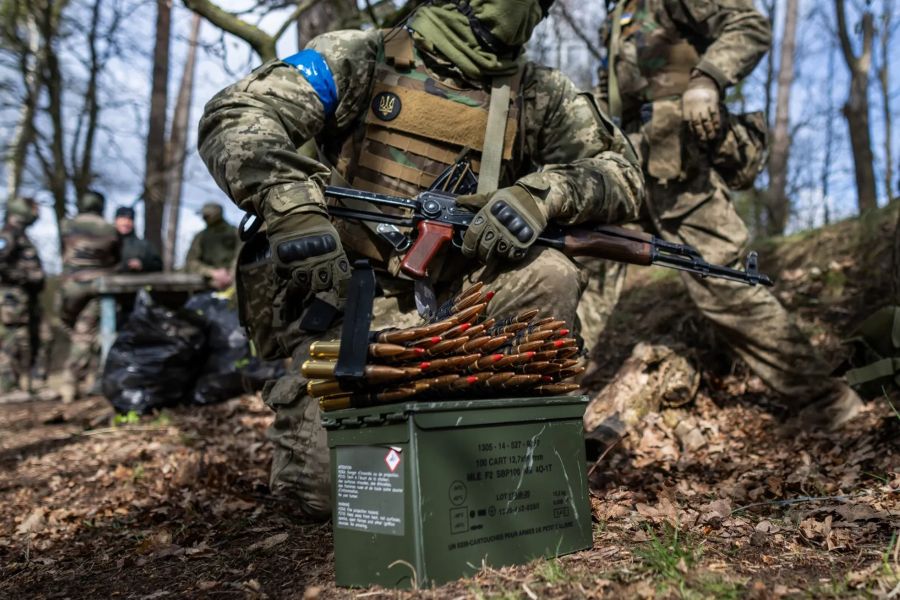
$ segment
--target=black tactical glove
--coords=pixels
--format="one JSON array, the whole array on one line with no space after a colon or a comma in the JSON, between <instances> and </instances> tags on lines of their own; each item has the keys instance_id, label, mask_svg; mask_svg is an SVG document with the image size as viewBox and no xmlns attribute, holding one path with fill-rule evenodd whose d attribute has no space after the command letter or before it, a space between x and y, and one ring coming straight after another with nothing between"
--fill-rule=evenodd
<instances>
[{"instance_id":1,"label":"black tactical glove","mask_svg":"<svg viewBox=\"0 0 900 600\"><path fill-rule=\"evenodd\" d=\"M289 214L267 224L269 241L277 274L281 277L292 280L299 288L315 293L329 291L336 291L339 297L343 297L351 274L350 264L344 251L338 234L329 219L318 213Z\"/></svg>"},{"instance_id":2,"label":"black tactical glove","mask_svg":"<svg viewBox=\"0 0 900 600\"><path fill-rule=\"evenodd\" d=\"M529 191L521 186L515 185L510 187L500 189L490 194L478 194L458 197L457 201L460 205L478 211L463 238L462 253L468 257L476 257L485 264L499 256L506 259L518 260L524 257L527 251L547 225L547 220L537 202Z\"/></svg>"}]
</instances>

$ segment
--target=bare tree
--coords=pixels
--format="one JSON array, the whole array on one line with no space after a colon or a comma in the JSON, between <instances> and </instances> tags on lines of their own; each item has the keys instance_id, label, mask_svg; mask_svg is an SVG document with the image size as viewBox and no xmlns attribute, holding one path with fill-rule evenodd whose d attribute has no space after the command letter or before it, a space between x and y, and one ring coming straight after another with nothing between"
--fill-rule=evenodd
<instances>
[{"instance_id":1,"label":"bare tree","mask_svg":"<svg viewBox=\"0 0 900 600\"><path fill-rule=\"evenodd\" d=\"M46 57L35 15L30 11L21 12L19 1L13 1L7 12L0 37L6 46L12 49L18 56L19 69L22 77L23 99L6 158L7 188L7 197L13 197L18 194L27 157L28 149L34 138L34 122L38 100L42 90L43 79Z\"/></svg>"},{"instance_id":2,"label":"bare tree","mask_svg":"<svg viewBox=\"0 0 900 600\"><path fill-rule=\"evenodd\" d=\"M218 28L247 42L260 58L265 61L277 58L276 45L278 41L301 16L322 0L304 0L298 3L294 9L282 23L274 34L269 34L257 26L243 19L237 14L226 11L210 0L184 0L185 6L203 17Z\"/></svg>"},{"instance_id":3,"label":"bare tree","mask_svg":"<svg viewBox=\"0 0 900 600\"><path fill-rule=\"evenodd\" d=\"M791 139L789 127L790 123L790 104L791 90L794 80L794 67L798 14L799 10L799 0L786 0L784 28L781 44L776 105L775 125L773 131L769 161L769 188L767 202L767 229L769 235L779 235L784 232L790 213L791 204L787 192L787 184Z\"/></svg>"},{"instance_id":4,"label":"bare tree","mask_svg":"<svg viewBox=\"0 0 900 600\"><path fill-rule=\"evenodd\" d=\"M829 224L831 219L830 200L830 186L834 154L834 131L835 111L833 90L829 86L826 91L827 95L827 108L825 118L825 145L820 177L820 185L822 190L823 204L823 221L825 225ZM828 73L834 73L836 51L832 46L829 50L828 63Z\"/></svg>"},{"instance_id":5,"label":"bare tree","mask_svg":"<svg viewBox=\"0 0 900 600\"><path fill-rule=\"evenodd\" d=\"M861 18L862 45L859 54L855 53L850 37L845 4L845 0L835 0L838 38L844 59L850 72L851 79L848 99L843 108L843 113L848 123L850 139L854 162L859 211L863 212L876 207L877 190L874 172L874 160L869 119L869 104L868 91L872 59L873 42L875 33L874 16L867 3Z\"/></svg>"},{"instance_id":6,"label":"bare tree","mask_svg":"<svg viewBox=\"0 0 900 600\"><path fill-rule=\"evenodd\" d=\"M193 83L198 41L201 23L200 14L194 14L188 52L174 112L169 142L167 150L167 162L169 169L166 204L168 212L166 231L166 244L164 250L164 264L167 271L172 270L174 266L179 216L183 186L185 163L187 152L187 133L189 125L190 106L193 93Z\"/></svg>"},{"instance_id":7,"label":"bare tree","mask_svg":"<svg viewBox=\"0 0 900 600\"><path fill-rule=\"evenodd\" d=\"M168 0L157 0L157 13L148 134L147 134L144 188L143 194L145 210L144 237L158 248L162 248L162 233L163 217L166 194L166 131L168 99L169 51L171 32L171 6Z\"/></svg>"},{"instance_id":8,"label":"bare tree","mask_svg":"<svg viewBox=\"0 0 900 600\"><path fill-rule=\"evenodd\" d=\"M893 171L894 161L892 149L892 119L890 85L890 53L894 4L893 0L883 0L881 23L879 34L880 57L881 63L878 68L877 73L881 96L884 126L884 151L885 171L884 175L885 189L888 200L893 199Z\"/></svg>"},{"instance_id":9,"label":"bare tree","mask_svg":"<svg viewBox=\"0 0 900 600\"><path fill-rule=\"evenodd\" d=\"M302 47L316 36L329 31L359 25L359 13L355 3L344 0L331 0L327 2L320 2L306 10L302 19L296 19L298 46ZM378 13L377 7L368 2L366 6L369 17L374 24L380 24L382 19Z\"/></svg>"}]
</instances>

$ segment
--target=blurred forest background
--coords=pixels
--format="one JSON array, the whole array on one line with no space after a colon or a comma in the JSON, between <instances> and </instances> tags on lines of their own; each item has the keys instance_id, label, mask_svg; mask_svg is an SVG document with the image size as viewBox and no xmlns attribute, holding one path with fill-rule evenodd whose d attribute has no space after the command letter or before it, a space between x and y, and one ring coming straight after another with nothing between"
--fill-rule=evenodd
<instances>
[{"instance_id":1,"label":"blurred forest background","mask_svg":"<svg viewBox=\"0 0 900 600\"><path fill-rule=\"evenodd\" d=\"M191 0L175 3L159 0L0 0L0 199L18 193L36 196L43 204L42 218L32 231L49 270L59 270L57 221L73 213L76 195L92 186L108 195L108 216L121 204L136 205L140 231L164 251L167 268L178 266L193 234L203 226L195 211L206 201L217 200L227 205L231 222L241 216L214 184L196 154L196 124L210 95L270 58L289 56L317 34L336 29L386 27L400 22L416 2L403 5L387 0ZM757 0L757 5L774 23L775 46L744 85L732 91L729 101L736 110L765 110L773 133L768 166L753 191L734 198L757 237L778 235L821 226L885 204L898 197L900 132L894 122L900 89L900 55L896 50L900 17L895 0ZM558 1L528 47L532 59L564 70L581 88L591 88L603 55L597 31L608 9L603 2Z\"/></svg>"}]
</instances>

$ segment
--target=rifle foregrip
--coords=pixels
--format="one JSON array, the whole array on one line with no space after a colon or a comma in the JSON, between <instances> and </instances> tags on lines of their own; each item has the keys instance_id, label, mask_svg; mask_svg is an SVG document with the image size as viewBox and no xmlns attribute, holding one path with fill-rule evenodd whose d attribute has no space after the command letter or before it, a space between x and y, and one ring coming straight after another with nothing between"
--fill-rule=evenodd
<instances>
[{"instance_id":1,"label":"rifle foregrip","mask_svg":"<svg viewBox=\"0 0 900 600\"><path fill-rule=\"evenodd\" d=\"M652 263L653 252L651 243L598 232L586 231L576 231L566 234L563 238L563 252L570 256L587 256L607 259L635 265L648 266Z\"/></svg>"},{"instance_id":2,"label":"rifle foregrip","mask_svg":"<svg viewBox=\"0 0 900 600\"><path fill-rule=\"evenodd\" d=\"M453 230L452 226L422 220L417 226L418 234L415 241L401 262L401 270L411 277L419 279L426 277L429 263L445 244L452 240Z\"/></svg>"}]
</instances>

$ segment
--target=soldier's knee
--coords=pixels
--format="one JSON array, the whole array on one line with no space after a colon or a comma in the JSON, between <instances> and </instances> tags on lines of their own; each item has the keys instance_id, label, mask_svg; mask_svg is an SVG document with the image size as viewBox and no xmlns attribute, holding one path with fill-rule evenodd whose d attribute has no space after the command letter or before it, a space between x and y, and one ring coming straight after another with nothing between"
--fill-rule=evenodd
<instances>
[{"instance_id":1,"label":"soldier's knee","mask_svg":"<svg viewBox=\"0 0 900 600\"><path fill-rule=\"evenodd\" d=\"M522 268L521 279L540 293L551 299L555 296L575 294L579 297L586 281L579 267L569 258L559 251L551 248L539 248L533 258Z\"/></svg>"}]
</instances>

